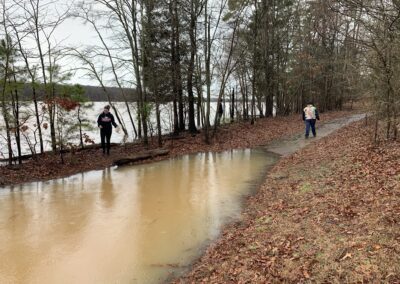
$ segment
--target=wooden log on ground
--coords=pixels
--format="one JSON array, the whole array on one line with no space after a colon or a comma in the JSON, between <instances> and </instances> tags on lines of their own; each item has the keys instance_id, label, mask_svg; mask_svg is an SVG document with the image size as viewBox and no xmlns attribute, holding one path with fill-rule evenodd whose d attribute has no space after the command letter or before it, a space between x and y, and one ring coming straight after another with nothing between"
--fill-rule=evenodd
<instances>
[{"instance_id":1,"label":"wooden log on ground","mask_svg":"<svg viewBox=\"0 0 400 284\"><path fill-rule=\"evenodd\" d=\"M130 164L141 161L150 159L161 156L165 156L169 154L169 150L162 149L158 149L156 150L152 150L140 153L130 156L126 158L115 160L112 165L119 166L130 165Z\"/></svg>"},{"instance_id":2,"label":"wooden log on ground","mask_svg":"<svg viewBox=\"0 0 400 284\"><path fill-rule=\"evenodd\" d=\"M90 145L85 145L83 149L81 148L76 148L75 152L76 151L77 152L93 149L101 149L101 144L88 144ZM111 148L116 147L121 145L122 144L116 143L110 143Z\"/></svg>"}]
</instances>

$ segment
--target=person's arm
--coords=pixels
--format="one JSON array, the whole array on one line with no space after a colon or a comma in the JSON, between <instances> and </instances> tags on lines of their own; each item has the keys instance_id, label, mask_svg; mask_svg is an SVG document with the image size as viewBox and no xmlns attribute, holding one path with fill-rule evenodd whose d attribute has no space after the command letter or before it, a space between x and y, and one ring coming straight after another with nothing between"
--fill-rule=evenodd
<instances>
[{"instance_id":1,"label":"person's arm","mask_svg":"<svg viewBox=\"0 0 400 284\"><path fill-rule=\"evenodd\" d=\"M99 128L102 128L101 121L101 113L98 117L97 122Z\"/></svg>"},{"instance_id":2,"label":"person's arm","mask_svg":"<svg viewBox=\"0 0 400 284\"><path fill-rule=\"evenodd\" d=\"M315 109L315 113L317 121L318 120L320 120L319 113L317 109Z\"/></svg>"},{"instance_id":3,"label":"person's arm","mask_svg":"<svg viewBox=\"0 0 400 284\"><path fill-rule=\"evenodd\" d=\"M302 116L303 121L305 121L305 111L303 109Z\"/></svg>"},{"instance_id":4,"label":"person's arm","mask_svg":"<svg viewBox=\"0 0 400 284\"><path fill-rule=\"evenodd\" d=\"M111 121L112 125L116 128L118 126L115 122L114 116L111 114L110 113L111 117Z\"/></svg>"}]
</instances>

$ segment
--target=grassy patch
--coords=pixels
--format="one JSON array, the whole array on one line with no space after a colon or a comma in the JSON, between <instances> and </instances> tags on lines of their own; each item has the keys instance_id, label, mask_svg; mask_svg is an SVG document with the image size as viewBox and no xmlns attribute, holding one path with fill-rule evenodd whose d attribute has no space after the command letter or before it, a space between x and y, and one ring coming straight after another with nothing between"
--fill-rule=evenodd
<instances>
[{"instance_id":1,"label":"grassy patch","mask_svg":"<svg viewBox=\"0 0 400 284\"><path fill-rule=\"evenodd\" d=\"M309 183L307 182L301 185L299 190L301 194L306 194L312 191L313 189L312 185Z\"/></svg>"}]
</instances>

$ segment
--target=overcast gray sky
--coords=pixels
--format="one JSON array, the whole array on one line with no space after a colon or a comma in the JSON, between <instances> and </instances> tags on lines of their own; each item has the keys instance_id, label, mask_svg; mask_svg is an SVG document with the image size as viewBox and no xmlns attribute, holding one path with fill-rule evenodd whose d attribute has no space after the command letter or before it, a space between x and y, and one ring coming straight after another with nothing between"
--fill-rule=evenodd
<instances>
[{"instance_id":1,"label":"overcast gray sky","mask_svg":"<svg viewBox=\"0 0 400 284\"><path fill-rule=\"evenodd\" d=\"M96 34L92 30L90 26L84 23L81 19L71 18L61 24L55 32L54 36L57 42L62 42L62 46L74 47L79 48L90 45L99 45L101 44ZM98 82L94 81L90 79L85 76L85 72L81 71L77 71L73 77L70 83L77 83L85 85L98 85ZM66 66L79 67L75 64L71 65L70 62L66 62Z\"/></svg>"},{"instance_id":2,"label":"overcast gray sky","mask_svg":"<svg viewBox=\"0 0 400 284\"><path fill-rule=\"evenodd\" d=\"M66 47L83 48L90 46L97 46L102 47L102 45L91 25L85 24L82 19L74 18L69 18L59 25L54 33L52 43L56 42L62 46ZM76 71L69 83L77 83L85 85L100 85L97 81L89 78L86 76L86 71ZM50 9L59 10L55 7L60 4L60 11L67 4L72 4L71 0L64 1L60 0L53 2L49 0L51 7L48 11L41 11L42 15L46 14L47 21L52 18L53 14ZM62 66L62 70L65 71L79 67L78 61L68 58L57 63ZM110 73L106 79L105 77L105 84L110 86L115 85L113 81L113 75ZM121 75L131 76L131 73L128 67L120 71ZM32 38L23 43L34 48L36 45ZM101 61L105 62L106 67L109 63L108 59L98 56L95 60L100 62ZM102 30L102 33L105 38L110 37L110 31L108 31ZM115 37L109 40L108 41L109 47L113 47L112 41ZM127 78L127 81L133 82L135 78ZM0 0L1 1L5 1L11 4L12 4L12 0ZM210 3L218 3L218 1L214 2L216 0L211 0ZM131 83L130 85L126 87L132 87ZM213 85L213 89L217 87ZM120 56L125 56L119 53ZM57 12L53 15L56 16ZM217 84L219 83L215 82L213 83Z\"/></svg>"}]
</instances>

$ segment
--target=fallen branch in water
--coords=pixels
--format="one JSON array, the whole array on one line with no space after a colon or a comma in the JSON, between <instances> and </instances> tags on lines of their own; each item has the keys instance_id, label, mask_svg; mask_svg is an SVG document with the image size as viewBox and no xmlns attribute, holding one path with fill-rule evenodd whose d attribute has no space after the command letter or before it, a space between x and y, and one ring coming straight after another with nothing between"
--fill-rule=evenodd
<instances>
[{"instance_id":1,"label":"fallen branch in water","mask_svg":"<svg viewBox=\"0 0 400 284\"><path fill-rule=\"evenodd\" d=\"M130 156L126 158L115 160L112 164L118 166L128 165L137 162L145 160L154 158L160 156L165 156L169 154L169 150L158 149L156 150L152 150L148 151L138 154Z\"/></svg>"}]
</instances>

